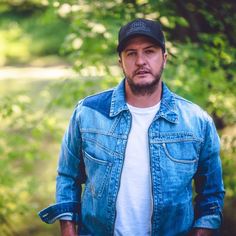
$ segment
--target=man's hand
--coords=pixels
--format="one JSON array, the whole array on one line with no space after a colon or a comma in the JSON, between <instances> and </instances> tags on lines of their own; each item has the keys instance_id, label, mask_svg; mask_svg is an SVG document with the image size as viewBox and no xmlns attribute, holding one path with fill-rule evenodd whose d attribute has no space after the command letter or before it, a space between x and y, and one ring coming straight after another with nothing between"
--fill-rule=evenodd
<instances>
[{"instance_id":1,"label":"man's hand","mask_svg":"<svg viewBox=\"0 0 236 236\"><path fill-rule=\"evenodd\" d=\"M75 223L71 221L61 220L60 219L61 235L62 236L76 236L76 230Z\"/></svg>"},{"instance_id":2,"label":"man's hand","mask_svg":"<svg viewBox=\"0 0 236 236\"><path fill-rule=\"evenodd\" d=\"M190 232L189 236L213 236L214 234L214 230L201 228L195 228Z\"/></svg>"}]
</instances>

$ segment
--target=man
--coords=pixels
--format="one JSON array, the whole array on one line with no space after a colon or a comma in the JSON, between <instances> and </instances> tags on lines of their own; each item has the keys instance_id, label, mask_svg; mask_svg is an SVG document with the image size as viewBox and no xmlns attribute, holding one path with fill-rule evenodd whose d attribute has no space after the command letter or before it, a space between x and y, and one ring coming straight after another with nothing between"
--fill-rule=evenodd
<instances>
[{"instance_id":1,"label":"man","mask_svg":"<svg viewBox=\"0 0 236 236\"><path fill-rule=\"evenodd\" d=\"M116 88L86 98L79 102L71 118L70 123L63 140L58 169L56 197L58 202L39 213L43 221L50 223L60 219L62 235L67 236L76 235L75 223L78 223L78 232L82 235L86 231L90 235L144 236L149 235L167 236L186 235L214 235L220 226L224 192L222 180L221 162L219 155L219 139L212 119L196 105L172 93L161 80L162 71L166 64L167 56L163 34L160 24L154 21L143 19L137 19L120 28L118 50L119 56L119 62L126 78ZM196 195L194 207L192 203L192 180L194 180ZM81 197L83 182L85 186Z\"/></svg>"}]
</instances>

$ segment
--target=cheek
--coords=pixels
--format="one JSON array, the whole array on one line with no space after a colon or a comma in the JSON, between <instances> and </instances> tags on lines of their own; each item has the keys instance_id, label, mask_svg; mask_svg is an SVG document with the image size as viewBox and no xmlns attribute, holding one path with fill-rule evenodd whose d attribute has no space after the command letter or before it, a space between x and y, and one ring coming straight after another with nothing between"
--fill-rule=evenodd
<instances>
[{"instance_id":1,"label":"cheek","mask_svg":"<svg viewBox=\"0 0 236 236\"><path fill-rule=\"evenodd\" d=\"M127 61L125 61L122 63L122 67L123 71L127 72L125 73L130 73L132 71L133 67L133 63L129 61L125 60Z\"/></svg>"},{"instance_id":2,"label":"cheek","mask_svg":"<svg viewBox=\"0 0 236 236\"><path fill-rule=\"evenodd\" d=\"M153 69L155 70L159 70L162 66L163 68L164 62L162 58L155 58L157 59L153 60L151 64Z\"/></svg>"}]
</instances>

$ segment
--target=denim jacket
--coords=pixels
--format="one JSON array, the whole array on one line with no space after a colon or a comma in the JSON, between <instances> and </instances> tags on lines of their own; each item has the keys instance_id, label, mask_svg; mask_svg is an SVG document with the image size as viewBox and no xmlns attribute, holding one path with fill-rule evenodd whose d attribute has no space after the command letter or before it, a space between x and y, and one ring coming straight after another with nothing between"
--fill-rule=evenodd
<instances>
[{"instance_id":1,"label":"denim jacket","mask_svg":"<svg viewBox=\"0 0 236 236\"><path fill-rule=\"evenodd\" d=\"M219 155L219 139L212 119L198 106L171 92L163 82L162 96L160 109L155 116L148 130L153 206L151 227L152 235L172 236L185 235L194 227L217 229L221 223L224 192L221 163ZM39 213L42 220L47 223L51 223L60 218L76 221L80 229L84 229L92 235L113 235L116 215L116 202L129 132L131 127L132 118L125 101L125 84L123 80L116 88L86 98L79 102L75 109L64 137L59 158L56 194L56 204L50 206ZM196 194L194 204L192 200L192 181L193 179Z\"/></svg>"}]
</instances>

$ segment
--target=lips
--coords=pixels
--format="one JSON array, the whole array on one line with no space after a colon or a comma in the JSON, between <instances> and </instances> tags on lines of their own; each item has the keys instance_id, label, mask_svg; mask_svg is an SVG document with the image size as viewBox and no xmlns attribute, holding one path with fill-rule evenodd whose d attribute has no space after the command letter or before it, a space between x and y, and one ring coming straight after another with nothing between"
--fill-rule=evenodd
<instances>
[{"instance_id":1,"label":"lips","mask_svg":"<svg viewBox=\"0 0 236 236\"><path fill-rule=\"evenodd\" d=\"M143 75L148 74L151 72L148 70L139 70L135 72L135 75Z\"/></svg>"}]
</instances>

